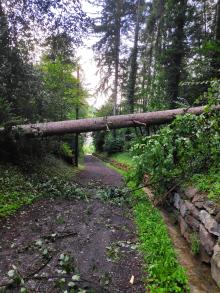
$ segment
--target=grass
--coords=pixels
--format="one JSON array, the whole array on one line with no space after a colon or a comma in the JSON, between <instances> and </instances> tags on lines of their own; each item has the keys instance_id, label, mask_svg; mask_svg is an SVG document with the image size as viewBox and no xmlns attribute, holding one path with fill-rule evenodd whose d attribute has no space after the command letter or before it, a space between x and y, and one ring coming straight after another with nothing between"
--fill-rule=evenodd
<instances>
[{"instance_id":1,"label":"grass","mask_svg":"<svg viewBox=\"0 0 220 293\"><path fill-rule=\"evenodd\" d=\"M158 210L153 206L146 196L145 192L142 190L133 191L132 198L134 218L136 224L138 236L139 246L138 246L143 256L144 262L144 269L146 273L146 280L145 278L146 289L152 293L169 292L189 292L187 276L185 270L178 262L175 251L168 233L167 228ZM122 159L124 164L126 164L126 158L130 160L129 156L121 154L114 157L114 159L118 158ZM135 182L129 180L128 187L133 190L136 186ZM127 175L125 171L122 172L115 167L112 169L118 170L123 176Z\"/></svg>"},{"instance_id":2,"label":"grass","mask_svg":"<svg viewBox=\"0 0 220 293\"><path fill-rule=\"evenodd\" d=\"M124 152L122 153L117 153L110 156L113 160L115 160L120 163L124 164L130 167L134 167L134 162L132 160L131 154L128 152Z\"/></svg>"},{"instance_id":3,"label":"grass","mask_svg":"<svg viewBox=\"0 0 220 293\"><path fill-rule=\"evenodd\" d=\"M0 217L4 217L12 214L17 210L24 205L30 204L41 197L50 196L70 197L71 195L80 196L83 192L77 186L72 184L71 181L77 170L63 161L51 156L50 156L41 161L36 162L31 162L26 166L24 170L11 164L0 163ZM83 169L81 165L79 169Z\"/></svg>"},{"instance_id":4,"label":"grass","mask_svg":"<svg viewBox=\"0 0 220 293\"><path fill-rule=\"evenodd\" d=\"M207 192L208 198L220 204L220 171L215 169L213 171L212 169L206 174L195 174L192 179L191 182L191 183L197 187L199 191Z\"/></svg>"},{"instance_id":5,"label":"grass","mask_svg":"<svg viewBox=\"0 0 220 293\"><path fill-rule=\"evenodd\" d=\"M137 228L139 243L139 248L144 257L145 269L147 273L147 288L149 288L151 293L168 292L188 292L188 283L185 270L179 264L170 238L165 224L158 210L154 208L142 190L140 190L133 193L137 201L133 208L135 221ZM132 186L130 182L130 187Z\"/></svg>"},{"instance_id":6,"label":"grass","mask_svg":"<svg viewBox=\"0 0 220 293\"><path fill-rule=\"evenodd\" d=\"M112 169L123 176L124 177L126 177L127 173L127 172L123 170L116 167L110 163L104 162L103 160L103 164L107 167Z\"/></svg>"},{"instance_id":7,"label":"grass","mask_svg":"<svg viewBox=\"0 0 220 293\"><path fill-rule=\"evenodd\" d=\"M190 237L191 247L191 251L194 256L199 254L200 250L200 244L199 235L195 232L191 234Z\"/></svg>"}]
</instances>

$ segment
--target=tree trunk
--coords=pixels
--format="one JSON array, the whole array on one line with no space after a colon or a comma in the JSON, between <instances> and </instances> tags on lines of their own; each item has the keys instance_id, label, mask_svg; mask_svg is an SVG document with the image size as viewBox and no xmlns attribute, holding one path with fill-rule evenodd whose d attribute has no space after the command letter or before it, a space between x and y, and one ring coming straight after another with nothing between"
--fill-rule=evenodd
<instances>
[{"instance_id":1,"label":"tree trunk","mask_svg":"<svg viewBox=\"0 0 220 293\"><path fill-rule=\"evenodd\" d=\"M220 0L218 0L216 11L216 41L220 41Z\"/></svg>"},{"instance_id":2,"label":"tree trunk","mask_svg":"<svg viewBox=\"0 0 220 293\"><path fill-rule=\"evenodd\" d=\"M170 50L173 51L170 55L169 64L167 67L167 73L168 79L167 90L168 90L167 94L169 97L169 103L171 108L175 108L176 104L177 98L179 95L179 85L181 78L182 60L184 56L184 28L186 20L186 16L187 0L181 0L180 3L179 7L179 11L177 13L175 20L176 26L175 31L172 37L173 42L171 46Z\"/></svg>"},{"instance_id":3,"label":"tree trunk","mask_svg":"<svg viewBox=\"0 0 220 293\"><path fill-rule=\"evenodd\" d=\"M212 77L216 77L216 78L220 79L220 50L219 52L220 46L220 0L218 0L216 8L216 17L215 28L216 26L215 33L216 51L214 52L212 60L212 64L213 72Z\"/></svg>"},{"instance_id":4,"label":"tree trunk","mask_svg":"<svg viewBox=\"0 0 220 293\"><path fill-rule=\"evenodd\" d=\"M120 51L121 33L121 21L122 5L121 0L118 0L116 3L116 12L115 31L115 67L114 86L114 94L113 92L114 98L113 115L117 115L117 111L118 95L118 88L119 70L119 59Z\"/></svg>"},{"instance_id":5,"label":"tree trunk","mask_svg":"<svg viewBox=\"0 0 220 293\"><path fill-rule=\"evenodd\" d=\"M128 99L129 113L134 113L134 99L136 82L137 74L138 65L137 67L138 46L138 42L140 25L140 0L137 0L137 17L135 29L134 43L131 55L131 59L130 72L128 84Z\"/></svg>"},{"instance_id":6,"label":"tree trunk","mask_svg":"<svg viewBox=\"0 0 220 293\"><path fill-rule=\"evenodd\" d=\"M151 125L157 125L164 124L170 122L178 115L184 115L185 113L189 113L197 115L203 113L205 107L196 107L187 109L182 108L178 109L161 111L144 113L123 115L105 117L85 119L63 121L57 122L53 122L32 124L16 126L12 127L12 132L16 134L31 137L43 136L62 135L69 133L81 133L97 131L104 130L124 128L133 127L147 127ZM0 127L0 134L4 135L4 129ZM220 104L214 108L220 112Z\"/></svg>"}]
</instances>

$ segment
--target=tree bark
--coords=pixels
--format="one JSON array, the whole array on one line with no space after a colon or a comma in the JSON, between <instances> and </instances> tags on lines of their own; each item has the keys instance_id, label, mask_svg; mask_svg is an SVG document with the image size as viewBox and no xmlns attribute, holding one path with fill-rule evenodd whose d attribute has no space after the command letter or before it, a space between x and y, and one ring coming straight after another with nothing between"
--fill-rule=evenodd
<instances>
[{"instance_id":1,"label":"tree bark","mask_svg":"<svg viewBox=\"0 0 220 293\"><path fill-rule=\"evenodd\" d=\"M121 23L122 5L121 0L118 0L116 3L116 10L115 29L115 57L114 57L115 59L114 64L115 62L115 67L114 86L114 94L113 92L114 98L113 115L117 115L117 111L118 95L118 86L119 80L118 82L119 76L119 59L120 51L121 33Z\"/></svg>"},{"instance_id":2,"label":"tree bark","mask_svg":"<svg viewBox=\"0 0 220 293\"><path fill-rule=\"evenodd\" d=\"M131 55L131 59L130 72L128 86L128 99L129 109L129 113L134 113L134 106L135 102L134 99L136 82L138 66L137 64L138 50L138 44L140 25L140 0L137 0L137 4L136 21L135 31L134 42L132 51Z\"/></svg>"},{"instance_id":3,"label":"tree bark","mask_svg":"<svg viewBox=\"0 0 220 293\"><path fill-rule=\"evenodd\" d=\"M147 127L151 125L157 125L164 124L170 122L178 115L184 115L185 113L189 113L197 115L203 113L205 107L195 107L186 109L182 108L178 109L161 111L144 113L123 115L105 117L85 119L63 121L57 122L53 122L32 124L16 126L12 127L12 132L25 136L30 137L44 136L63 135L69 133L81 133L97 131L104 130L124 128L133 127ZM0 128L0 135L4 135L4 128ZM220 111L220 104L214 108L218 111Z\"/></svg>"},{"instance_id":4,"label":"tree bark","mask_svg":"<svg viewBox=\"0 0 220 293\"><path fill-rule=\"evenodd\" d=\"M184 37L185 39L184 31L184 27L186 22L186 18L187 0L182 0L180 1L179 10L175 18L176 27L175 28L174 34L172 36L172 44L170 49L172 53L170 54L169 59L169 65L167 65L167 73L168 79L167 90L167 94L169 97L169 103L171 108L175 108L176 104L177 98L179 95L179 85L181 78L182 62L184 55Z\"/></svg>"},{"instance_id":5,"label":"tree bark","mask_svg":"<svg viewBox=\"0 0 220 293\"><path fill-rule=\"evenodd\" d=\"M215 37L216 47L219 49L217 50L216 48L216 52L213 55L212 65L213 71L212 77L220 78L220 54L219 50L220 44L220 0L218 0L217 4L216 5L216 15L215 28L216 26L215 33Z\"/></svg>"}]
</instances>

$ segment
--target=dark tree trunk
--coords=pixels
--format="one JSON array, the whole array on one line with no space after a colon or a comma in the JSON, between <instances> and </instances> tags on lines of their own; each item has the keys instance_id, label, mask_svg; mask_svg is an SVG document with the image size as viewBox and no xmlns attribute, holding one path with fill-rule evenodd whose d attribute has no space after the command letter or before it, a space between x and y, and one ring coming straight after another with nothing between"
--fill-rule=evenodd
<instances>
[{"instance_id":1,"label":"dark tree trunk","mask_svg":"<svg viewBox=\"0 0 220 293\"><path fill-rule=\"evenodd\" d=\"M175 31L172 37L173 41L172 45L170 49L171 53L169 57L169 64L167 68L167 77L168 81L167 88L167 93L169 97L169 103L171 108L175 108L176 106L177 97L179 96L179 85L181 78L182 60L184 56L184 28L186 20L186 14L187 0L180 0L179 9L179 10L175 19L176 26Z\"/></svg>"},{"instance_id":2,"label":"dark tree trunk","mask_svg":"<svg viewBox=\"0 0 220 293\"><path fill-rule=\"evenodd\" d=\"M119 61L120 51L121 33L121 23L122 5L121 0L117 0L119 1L116 1L116 12L115 31L115 62L115 67L114 86L114 92L113 94L114 98L113 115L117 115L117 111L118 95L119 74Z\"/></svg>"},{"instance_id":3,"label":"dark tree trunk","mask_svg":"<svg viewBox=\"0 0 220 293\"><path fill-rule=\"evenodd\" d=\"M218 0L216 8L216 14L215 31L215 35L216 49L213 55L212 64L213 72L212 76L217 78L220 79L220 0Z\"/></svg>"},{"instance_id":4,"label":"dark tree trunk","mask_svg":"<svg viewBox=\"0 0 220 293\"><path fill-rule=\"evenodd\" d=\"M137 76L137 72L138 66L137 67L138 48L138 42L140 26L140 0L138 0L137 3L137 17L135 29L134 44L131 55L131 59L130 72L128 84L128 99L129 113L134 113L134 109L135 99L134 100L135 92L136 80Z\"/></svg>"}]
</instances>

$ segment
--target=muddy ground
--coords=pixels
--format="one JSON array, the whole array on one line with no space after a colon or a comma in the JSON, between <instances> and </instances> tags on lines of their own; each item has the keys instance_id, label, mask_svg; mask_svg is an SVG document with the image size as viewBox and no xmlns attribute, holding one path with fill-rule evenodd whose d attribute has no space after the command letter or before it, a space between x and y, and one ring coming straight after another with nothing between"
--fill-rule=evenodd
<instances>
[{"instance_id":1,"label":"muddy ground","mask_svg":"<svg viewBox=\"0 0 220 293\"><path fill-rule=\"evenodd\" d=\"M103 165L100 161L91 156L85 158L86 169L78 174L74 180L80 184L88 187L88 200L65 200L43 199L18 211L15 215L0 221L0 288L6 292L20 292L19 286L13 284L6 290L3 286L9 284L8 271L13 270L19 280L23 279L28 292L55 292L64 292L74 286L76 290L71 292L92 292L145 292L142 280L143 275L141 271L141 256L137 253L135 229L131 216L131 212L128 207L118 207L96 199L96 190L100 185L111 186L123 186L123 180L119 174ZM133 284L129 283L133 278Z\"/></svg>"}]
</instances>

